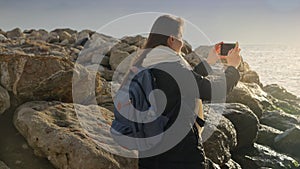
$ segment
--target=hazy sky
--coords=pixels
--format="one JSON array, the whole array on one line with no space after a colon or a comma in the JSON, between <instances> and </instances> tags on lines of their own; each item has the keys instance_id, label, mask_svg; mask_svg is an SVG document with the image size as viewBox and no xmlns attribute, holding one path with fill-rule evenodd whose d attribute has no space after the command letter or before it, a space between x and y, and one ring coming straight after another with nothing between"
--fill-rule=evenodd
<instances>
[{"instance_id":1,"label":"hazy sky","mask_svg":"<svg viewBox=\"0 0 300 169\"><path fill-rule=\"evenodd\" d=\"M262 44L266 43L277 44L298 44L300 39L300 0L250 0L246 1L240 0L178 0L107 0L103 1L89 0L67 0L63 1L55 0L0 0L0 28L6 31L18 27L22 29L29 29L33 28L37 29L42 28L49 30L66 27L72 28L77 30L88 29L97 30L104 25L113 20L129 14L145 12L159 12L168 13L183 17L201 29L208 37L212 42L223 41L239 41L245 44ZM117 28L119 31L132 30L142 25L152 24L153 20L144 19L143 21L138 20L134 23L122 24Z\"/></svg>"}]
</instances>

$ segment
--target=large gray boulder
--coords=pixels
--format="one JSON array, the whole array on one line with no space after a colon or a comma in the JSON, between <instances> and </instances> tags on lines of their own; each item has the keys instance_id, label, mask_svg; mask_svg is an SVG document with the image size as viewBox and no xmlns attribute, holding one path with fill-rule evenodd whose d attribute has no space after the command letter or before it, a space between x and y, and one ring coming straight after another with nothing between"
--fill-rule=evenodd
<instances>
[{"instance_id":1,"label":"large gray boulder","mask_svg":"<svg viewBox=\"0 0 300 169\"><path fill-rule=\"evenodd\" d=\"M274 128L279 130L284 131L288 129L292 128L296 125L300 125L300 121L299 117L294 115L288 114L280 110L275 110L273 111L267 111L263 113L263 115L260 120L261 124L266 124L264 125L270 126Z\"/></svg>"},{"instance_id":2,"label":"large gray boulder","mask_svg":"<svg viewBox=\"0 0 300 169\"><path fill-rule=\"evenodd\" d=\"M224 165L231 159L231 150L236 146L237 142L236 136L236 132L232 123L221 114L216 111L215 112L213 108L206 106L205 107L205 118L206 122L202 135L203 143L206 156L210 159L215 163L222 167Z\"/></svg>"},{"instance_id":3,"label":"large gray boulder","mask_svg":"<svg viewBox=\"0 0 300 169\"><path fill-rule=\"evenodd\" d=\"M264 92L265 91L273 97L272 101L274 105L282 110L287 113L296 115L300 115L300 98L299 98L295 95L289 92L284 88L283 87L276 84L273 84L265 86L263 88Z\"/></svg>"},{"instance_id":4,"label":"large gray boulder","mask_svg":"<svg viewBox=\"0 0 300 169\"><path fill-rule=\"evenodd\" d=\"M283 131L281 131L272 127L261 124L259 130L257 138L257 141L255 141L259 144L264 145L274 148L275 148L274 145L274 140L276 137L277 136L283 133Z\"/></svg>"},{"instance_id":5,"label":"large gray boulder","mask_svg":"<svg viewBox=\"0 0 300 169\"><path fill-rule=\"evenodd\" d=\"M255 141L256 141L258 130L259 125L259 121L257 117L247 106L241 104L235 103L231 103L233 104L225 104L224 116L231 121L234 126L235 129L237 134L237 145L234 150L236 151L237 150L241 148L246 147L252 146Z\"/></svg>"},{"instance_id":6,"label":"large gray boulder","mask_svg":"<svg viewBox=\"0 0 300 169\"><path fill-rule=\"evenodd\" d=\"M97 64L101 64L107 67L109 66L108 62L109 58L105 58L103 57L111 55L109 54L108 54L111 50L113 46L114 46L120 42L118 39L112 37L97 33L95 33L84 43L84 47L80 53L76 61L78 63L84 65L88 65L95 64L97 61ZM83 36L83 40L85 35L86 36L90 35L90 33L86 32L82 32L80 36Z\"/></svg>"},{"instance_id":7,"label":"large gray boulder","mask_svg":"<svg viewBox=\"0 0 300 169\"><path fill-rule=\"evenodd\" d=\"M35 40L46 41L49 37L49 33L45 30L41 29L39 30L34 30L30 31L30 33L25 37L28 39Z\"/></svg>"},{"instance_id":8,"label":"large gray boulder","mask_svg":"<svg viewBox=\"0 0 300 169\"><path fill-rule=\"evenodd\" d=\"M8 92L1 86L0 87L0 114L4 113L6 109L7 110L10 106L10 97Z\"/></svg>"},{"instance_id":9,"label":"large gray boulder","mask_svg":"<svg viewBox=\"0 0 300 169\"><path fill-rule=\"evenodd\" d=\"M226 102L233 103L240 103L248 106L256 115L259 119L261 116L264 108L266 108L272 105L272 102L268 99L268 95L262 90L258 84L252 83L248 83L238 82L238 84L234 87L233 91L228 94Z\"/></svg>"},{"instance_id":10,"label":"large gray boulder","mask_svg":"<svg viewBox=\"0 0 300 169\"><path fill-rule=\"evenodd\" d=\"M279 84L269 84L271 85L267 85L263 87L264 92L265 91L274 97L280 100L295 100L299 99L298 97L293 94L289 92L284 88L283 87L278 85Z\"/></svg>"},{"instance_id":11,"label":"large gray boulder","mask_svg":"<svg viewBox=\"0 0 300 169\"><path fill-rule=\"evenodd\" d=\"M112 69L112 70L116 70L120 63L131 54L127 53L129 52L118 50L113 50L115 51L111 51L113 52L111 53L109 62ZM128 69L130 65L128 63L127 68L128 66L127 70Z\"/></svg>"},{"instance_id":12,"label":"large gray boulder","mask_svg":"<svg viewBox=\"0 0 300 169\"><path fill-rule=\"evenodd\" d=\"M16 28L10 31L7 31L6 33L6 37L10 39L13 39L24 38L25 36L21 30L20 28Z\"/></svg>"},{"instance_id":13,"label":"large gray boulder","mask_svg":"<svg viewBox=\"0 0 300 169\"><path fill-rule=\"evenodd\" d=\"M30 146L33 148L36 155L47 158L56 168L73 169L93 169L97 168L114 169L133 169L137 168L137 160L135 159L125 158L111 153L107 148L112 141L112 139L109 135L109 126L113 118L113 113L106 109L95 105L85 106L74 104L69 104L57 102L29 102L21 106L16 110L14 118L14 125L25 138Z\"/></svg>"},{"instance_id":14,"label":"large gray boulder","mask_svg":"<svg viewBox=\"0 0 300 169\"><path fill-rule=\"evenodd\" d=\"M67 81L72 78L72 70L73 64L67 61L60 58L51 57L47 58L43 57L37 57L13 55L5 55L0 57L0 64L1 76L0 81L2 86L7 90L11 92L15 95L22 100L26 101L33 100L46 100L51 98L59 100L60 99L69 102L72 100L71 95L71 83Z\"/></svg>"},{"instance_id":15,"label":"large gray boulder","mask_svg":"<svg viewBox=\"0 0 300 169\"><path fill-rule=\"evenodd\" d=\"M299 141L300 135L300 127L298 126L296 126L292 128L287 130L283 133L275 137L274 142L275 140L275 146L276 150L292 155L294 155L299 161L300 159L300 153L299 149L300 145L300 139Z\"/></svg>"},{"instance_id":16,"label":"large gray boulder","mask_svg":"<svg viewBox=\"0 0 300 169\"><path fill-rule=\"evenodd\" d=\"M90 100L96 100L97 95L106 95L103 87L106 82L98 73L92 73L85 68L79 65L77 65L65 58L21 55L1 55L0 60L0 68L1 72L0 77L0 83L5 89L15 95L18 100L21 103L34 100L55 100L67 102L75 102L85 104L89 103ZM101 104L101 100L97 100L94 104Z\"/></svg>"},{"instance_id":17,"label":"large gray boulder","mask_svg":"<svg viewBox=\"0 0 300 169\"><path fill-rule=\"evenodd\" d=\"M273 168L280 169L293 168L297 168L297 161L294 159L286 155L277 152L265 146L254 143L254 147L247 149L245 149L237 154L233 154L233 159L240 164L242 168L248 169L265 168Z\"/></svg>"},{"instance_id":18,"label":"large gray boulder","mask_svg":"<svg viewBox=\"0 0 300 169\"><path fill-rule=\"evenodd\" d=\"M107 55L113 46L119 43L120 41L119 39L113 38L113 37L102 34L96 32L96 33L93 34L90 39L85 45L84 48L88 50L98 50L98 53L102 55Z\"/></svg>"}]
</instances>

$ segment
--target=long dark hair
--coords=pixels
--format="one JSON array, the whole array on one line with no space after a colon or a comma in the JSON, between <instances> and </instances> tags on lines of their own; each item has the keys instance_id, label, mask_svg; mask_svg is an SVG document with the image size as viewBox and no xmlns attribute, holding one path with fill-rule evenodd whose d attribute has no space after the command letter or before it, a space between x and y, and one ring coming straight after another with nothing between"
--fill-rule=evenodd
<instances>
[{"instance_id":1,"label":"long dark hair","mask_svg":"<svg viewBox=\"0 0 300 169\"><path fill-rule=\"evenodd\" d=\"M134 60L133 65L134 66L141 65L147 54L154 48L161 45L165 46L169 46L167 42L169 37L172 36L179 38L183 37L182 36L183 26L184 21L180 18L169 15L163 15L159 17L158 17L154 23L151 29L150 33L146 42L143 48L143 52Z\"/></svg>"},{"instance_id":2,"label":"long dark hair","mask_svg":"<svg viewBox=\"0 0 300 169\"><path fill-rule=\"evenodd\" d=\"M132 60L130 67L133 66L138 66L142 65L143 61L149 52L154 48L161 45L166 46L168 46L168 38L171 36L178 37L176 38L180 38L182 37L183 27L183 19L176 17L168 15L163 15L159 17L158 17L154 23L152 27L149 35L145 44L142 49L142 52L139 54L138 52L136 58ZM125 75L125 76L121 84L122 87L127 81L131 70L129 69Z\"/></svg>"}]
</instances>

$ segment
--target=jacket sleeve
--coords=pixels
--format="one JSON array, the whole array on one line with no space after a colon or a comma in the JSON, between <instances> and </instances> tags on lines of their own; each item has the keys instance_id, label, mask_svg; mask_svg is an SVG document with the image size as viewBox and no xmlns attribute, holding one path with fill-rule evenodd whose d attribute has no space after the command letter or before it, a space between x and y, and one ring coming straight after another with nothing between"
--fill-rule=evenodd
<instances>
[{"instance_id":1,"label":"jacket sleeve","mask_svg":"<svg viewBox=\"0 0 300 169\"><path fill-rule=\"evenodd\" d=\"M208 63L204 60L202 61L197 65L194 67L193 71L198 74L205 77L212 73L213 72L212 69Z\"/></svg>"},{"instance_id":2,"label":"jacket sleeve","mask_svg":"<svg viewBox=\"0 0 300 169\"><path fill-rule=\"evenodd\" d=\"M193 71L192 71L196 79L199 91L200 99L207 101L225 101L226 97L226 94L230 92L237 83L240 78L240 77L239 73L237 69L231 66L229 66L225 71L224 76L219 75L211 78L204 77Z\"/></svg>"}]
</instances>

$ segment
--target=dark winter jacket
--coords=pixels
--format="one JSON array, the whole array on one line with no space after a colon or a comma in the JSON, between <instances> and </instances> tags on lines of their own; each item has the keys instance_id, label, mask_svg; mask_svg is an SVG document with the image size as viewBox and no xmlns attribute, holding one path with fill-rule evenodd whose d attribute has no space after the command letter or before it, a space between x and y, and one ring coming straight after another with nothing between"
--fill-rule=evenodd
<instances>
[{"instance_id":1,"label":"dark winter jacket","mask_svg":"<svg viewBox=\"0 0 300 169\"><path fill-rule=\"evenodd\" d=\"M158 89L164 92L167 99L166 106L161 106L163 111L162 115L166 115L170 118L165 130L169 130L172 126L177 119L179 111L184 111L187 115L192 114L195 106L195 97L199 97L201 99L206 101L217 100L224 100L227 92L231 91L232 89L237 83L240 77L236 68L230 66L226 69L223 77L216 77L212 79L205 77L213 72L211 68L204 60L193 69L193 70L183 63L171 59L169 62L167 58L167 62L154 62L151 68ZM191 124L190 130L186 136L175 146L169 150L161 154L151 157L139 159L139 169L197 169L204 168L205 162L205 157L202 144L199 140L197 130L193 124ZM187 108L182 109L184 101ZM161 97L157 97L156 99L158 103ZM140 154L150 153L148 152L140 152ZM173 53L174 57L180 57ZM161 147L157 145L157 149L161 149Z\"/></svg>"}]
</instances>

